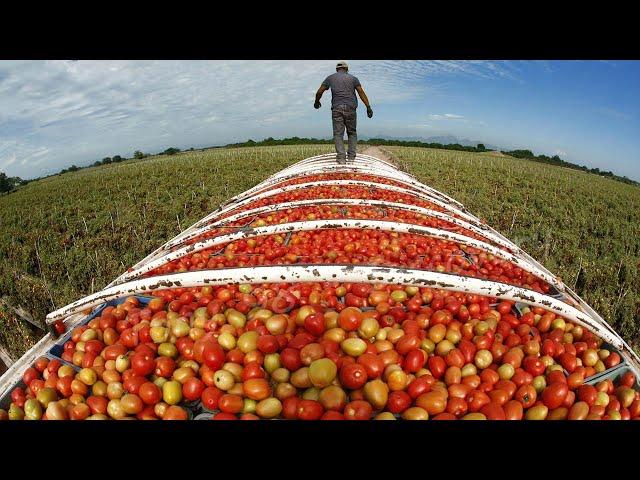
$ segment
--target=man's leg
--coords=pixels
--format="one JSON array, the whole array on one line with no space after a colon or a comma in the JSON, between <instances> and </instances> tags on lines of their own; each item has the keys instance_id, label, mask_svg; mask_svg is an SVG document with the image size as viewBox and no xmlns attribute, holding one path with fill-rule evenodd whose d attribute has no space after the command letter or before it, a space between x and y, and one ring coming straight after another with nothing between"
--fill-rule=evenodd
<instances>
[{"instance_id":1,"label":"man's leg","mask_svg":"<svg viewBox=\"0 0 640 480\"><path fill-rule=\"evenodd\" d=\"M350 109L345 112L345 124L348 137L348 150L347 155L348 159L352 161L355 160L356 153L357 149L357 135L356 131L357 119L357 114L355 109Z\"/></svg>"},{"instance_id":2,"label":"man's leg","mask_svg":"<svg viewBox=\"0 0 640 480\"><path fill-rule=\"evenodd\" d=\"M345 147L343 138L345 129L345 125L343 113L339 105L338 107L332 109L333 130L335 147L337 155L337 159L338 163L342 163L346 162Z\"/></svg>"}]
</instances>

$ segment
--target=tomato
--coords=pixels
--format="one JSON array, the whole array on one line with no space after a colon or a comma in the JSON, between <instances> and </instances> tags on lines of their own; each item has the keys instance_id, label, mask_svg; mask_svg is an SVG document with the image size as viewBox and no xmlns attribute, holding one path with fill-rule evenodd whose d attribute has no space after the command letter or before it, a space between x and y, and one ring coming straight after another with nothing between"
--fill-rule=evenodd
<instances>
[{"instance_id":1,"label":"tomato","mask_svg":"<svg viewBox=\"0 0 640 480\"><path fill-rule=\"evenodd\" d=\"M241 378L243 382L252 379L262 379L266 378L266 373L261 364L257 362L250 362L244 366L242 371Z\"/></svg>"},{"instance_id":2,"label":"tomato","mask_svg":"<svg viewBox=\"0 0 640 480\"><path fill-rule=\"evenodd\" d=\"M368 379L367 371L364 366L358 363L349 363L343 365L339 373L339 379L342 385L350 389L355 390L363 387L366 383Z\"/></svg>"},{"instance_id":3,"label":"tomato","mask_svg":"<svg viewBox=\"0 0 640 480\"><path fill-rule=\"evenodd\" d=\"M219 412L212 417L212 420L237 420L238 418L234 414L226 412Z\"/></svg>"},{"instance_id":4,"label":"tomato","mask_svg":"<svg viewBox=\"0 0 640 480\"><path fill-rule=\"evenodd\" d=\"M224 351L220 345L216 342L205 343L202 353L202 358L204 363L210 368L214 370L219 370L223 365L225 361L225 355Z\"/></svg>"},{"instance_id":5,"label":"tomato","mask_svg":"<svg viewBox=\"0 0 640 480\"><path fill-rule=\"evenodd\" d=\"M471 413L479 412L482 407L491 402L490 397L484 392L480 390L473 390L468 393L466 399L469 410Z\"/></svg>"},{"instance_id":6,"label":"tomato","mask_svg":"<svg viewBox=\"0 0 640 480\"><path fill-rule=\"evenodd\" d=\"M23 374L22 378L25 385L29 386L32 380L37 379L40 377L40 373L36 368L30 367Z\"/></svg>"},{"instance_id":7,"label":"tomato","mask_svg":"<svg viewBox=\"0 0 640 480\"><path fill-rule=\"evenodd\" d=\"M468 406L466 402L463 398L455 397L449 397L446 408L446 412L454 416L454 418L459 418L467 413L468 409Z\"/></svg>"},{"instance_id":8,"label":"tomato","mask_svg":"<svg viewBox=\"0 0 640 480\"><path fill-rule=\"evenodd\" d=\"M202 393L205 388L205 384L199 379L195 377L190 377L183 383L182 387L183 397L190 401L194 401L200 398Z\"/></svg>"},{"instance_id":9,"label":"tomato","mask_svg":"<svg viewBox=\"0 0 640 480\"><path fill-rule=\"evenodd\" d=\"M371 353L366 353L357 357L357 363L362 365L365 367L367 378L372 379L379 378L382 374L384 369L384 365L382 359L375 354Z\"/></svg>"},{"instance_id":10,"label":"tomato","mask_svg":"<svg viewBox=\"0 0 640 480\"><path fill-rule=\"evenodd\" d=\"M536 402L537 396L536 391L532 385L522 385L515 393L514 399L521 403L524 408L527 409L532 406Z\"/></svg>"},{"instance_id":11,"label":"tomato","mask_svg":"<svg viewBox=\"0 0 640 480\"><path fill-rule=\"evenodd\" d=\"M183 408L177 405L173 405L168 407L164 414L162 418L164 420L188 420L188 415L187 411Z\"/></svg>"},{"instance_id":12,"label":"tomato","mask_svg":"<svg viewBox=\"0 0 640 480\"><path fill-rule=\"evenodd\" d=\"M407 392L413 400L421 395L430 391L432 386L436 381L434 377L430 375L425 375L415 379L409 384L407 388Z\"/></svg>"},{"instance_id":13,"label":"tomato","mask_svg":"<svg viewBox=\"0 0 640 480\"><path fill-rule=\"evenodd\" d=\"M506 420L522 420L523 416L523 406L519 401L515 400L510 400L504 405L505 417Z\"/></svg>"},{"instance_id":14,"label":"tomato","mask_svg":"<svg viewBox=\"0 0 640 480\"><path fill-rule=\"evenodd\" d=\"M140 387L148 381L145 377L134 375L129 377L123 382L123 386L126 391L132 394L138 394Z\"/></svg>"},{"instance_id":15,"label":"tomato","mask_svg":"<svg viewBox=\"0 0 640 480\"><path fill-rule=\"evenodd\" d=\"M584 402L590 407L594 405L598 395L598 392L594 386L585 384L580 386L576 391L579 401Z\"/></svg>"},{"instance_id":16,"label":"tomato","mask_svg":"<svg viewBox=\"0 0 640 480\"><path fill-rule=\"evenodd\" d=\"M280 352L280 360L283 366L288 370L293 372L299 369L302 365L302 361L300 355L300 350L292 348L286 348Z\"/></svg>"},{"instance_id":17,"label":"tomato","mask_svg":"<svg viewBox=\"0 0 640 480\"><path fill-rule=\"evenodd\" d=\"M403 363L403 367L406 372L414 373L419 371L423 367L426 362L425 353L424 355L423 350L415 348L407 352Z\"/></svg>"},{"instance_id":18,"label":"tomato","mask_svg":"<svg viewBox=\"0 0 640 480\"><path fill-rule=\"evenodd\" d=\"M405 410L411 406L412 400L411 396L407 393L403 391L394 391L389 395L387 403L387 409L391 412L395 414L401 413Z\"/></svg>"},{"instance_id":19,"label":"tomato","mask_svg":"<svg viewBox=\"0 0 640 480\"><path fill-rule=\"evenodd\" d=\"M532 356L528 356L523 359L522 364L524 369L529 373L535 377L543 374L545 370L545 366L542 362L539 357Z\"/></svg>"},{"instance_id":20,"label":"tomato","mask_svg":"<svg viewBox=\"0 0 640 480\"><path fill-rule=\"evenodd\" d=\"M320 420L345 420L345 419L344 415L339 412L335 411L328 411L323 414L323 415Z\"/></svg>"},{"instance_id":21,"label":"tomato","mask_svg":"<svg viewBox=\"0 0 640 480\"><path fill-rule=\"evenodd\" d=\"M155 362L154 374L159 377L167 378L171 377L176 368L176 363L174 359L169 357L161 356L156 359Z\"/></svg>"},{"instance_id":22,"label":"tomato","mask_svg":"<svg viewBox=\"0 0 640 480\"><path fill-rule=\"evenodd\" d=\"M221 412L236 414L242 411L244 404L243 398L239 395L231 394L225 394L220 397L218 403L218 407Z\"/></svg>"},{"instance_id":23,"label":"tomato","mask_svg":"<svg viewBox=\"0 0 640 480\"><path fill-rule=\"evenodd\" d=\"M106 415L107 413L108 399L104 397L100 396L89 396L86 401L86 403L89 407L91 411L91 414L101 414Z\"/></svg>"},{"instance_id":24,"label":"tomato","mask_svg":"<svg viewBox=\"0 0 640 480\"><path fill-rule=\"evenodd\" d=\"M493 402L489 402L480 408L479 412L485 415L488 420L506 420L506 413L503 407L499 404Z\"/></svg>"},{"instance_id":25,"label":"tomato","mask_svg":"<svg viewBox=\"0 0 640 480\"><path fill-rule=\"evenodd\" d=\"M271 388L269 384L266 379L260 378L253 378L246 380L243 384L243 391L244 395L253 400L259 401L268 398L271 394Z\"/></svg>"},{"instance_id":26,"label":"tomato","mask_svg":"<svg viewBox=\"0 0 640 480\"><path fill-rule=\"evenodd\" d=\"M427 360L428 367L433 377L439 379L443 377L446 370L446 364L443 358L439 356L432 356Z\"/></svg>"},{"instance_id":27,"label":"tomato","mask_svg":"<svg viewBox=\"0 0 640 480\"><path fill-rule=\"evenodd\" d=\"M548 385L543 391L541 397L542 402L551 410L553 410L561 406L564 402L569 392L569 388L566 382L560 382L556 381Z\"/></svg>"},{"instance_id":28,"label":"tomato","mask_svg":"<svg viewBox=\"0 0 640 480\"><path fill-rule=\"evenodd\" d=\"M287 398L283 402L283 410L282 414L285 419L291 419L289 420L297 419L298 411L298 405L301 399L295 395L291 397Z\"/></svg>"},{"instance_id":29,"label":"tomato","mask_svg":"<svg viewBox=\"0 0 640 480\"><path fill-rule=\"evenodd\" d=\"M344 416L346 420L368 420L372 417L373 410L372 406L368 402L361 400L356 400L349 403L345 406L344 412Z\"/></svg>"},{"instance_id":30,"label":"tomato","mask_svg":"<svg viewBox=\"0 0 640 480\"><path fill-rule=\"evenodd\" d=\"M259 351L265 354L274 353L277 351L279 346L276 337L272 335L263 335L258 338L257 343L257 347Z\"/></svg>"},{"instance_id":31,"label":"tomato","mask_svg":"<svg viewBox=\"0 0 640 480\"><path fill-rule=\"evenodd\" d=\"M338 319L338 323L340 327L346 331L352 331L357 330L362 322L363 317L362 313L359 308L353 307L347 307L342 310L339 314Z\"/></svg>"},{"instance_id":32,"label":"tomato","mask_svg":"<svg viewBox=\"0 0 640 480\"><path fill-rule=\"evenodd\" d=\"M440 391L430 391L419 396L415 401L415 405L423 409L431 416L444 412L446 408L447 398L447 394Z\"/></svg>"},{"instance_id":33,"label":"tomato","mask_svg":"<svg viewBox=\"0 0 640 480\"><path fill-rule=\"evenodd\" d=\"M136 374L143 377L150 375L154 371L155 367L155 363L153 355L143 352L139 352L134 354L131 358L131 367Z\"/></svg>"},{"instance_id":34,"label":"tomato","mask_svg":"<svg viewBox=\"0 0 640 480\"><path fill-rule=\"evenodd\" d=\"M224 392L213 386L207 386L202 392L201 397L201 401L204 408L208 410L212 411L217 409L220 398L224 395Z\"/></svg>"},{"instance_id":35,"label":"tomato","mask_svg":"<svg viewBox=\"0 0 640 480\"><path fill-rule=\"evenodd\" d=\"M154 405L162 400L162 391L157 385L152 382L146 381L148 382L143 383L138 390L138 394L144 403L148 405Z\"/></svg>"},{"instance_id":36,"label":"tomato","mask_svg":"<svg viewBox=\"0 0 640 480\"><path fill-rule=\"evenodd\" d=\"M307 316L304 320L304 326L307 331L313 335L317 337L321 335L325 330L325 323L324 314L320 313L315 313Z\"/></svg>"},{"instance_id":37,"label":"tomato","mask_svg":"<svg viewBox=\"0 0 640 480\"><path fill-rule=\"evenodd\" d=\"M297 406L296 414L298 419L303 420L319 420L322 416L324 412L322 405L318 402L313 400L302 399L298 401ZM345 412L347 410L348 404L345 408Z\"/></svg>"}]
</instances>

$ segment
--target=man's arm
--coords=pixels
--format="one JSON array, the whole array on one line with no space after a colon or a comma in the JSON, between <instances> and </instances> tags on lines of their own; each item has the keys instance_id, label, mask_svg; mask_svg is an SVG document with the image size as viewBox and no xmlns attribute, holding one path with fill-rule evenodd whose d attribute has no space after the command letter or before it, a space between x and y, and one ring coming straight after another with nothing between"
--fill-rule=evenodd
<instances>
[{"instance_id":1,"label":"man's arm","mask_svg":"<svg viewBox=\"0 0 640 480\"><path fill-rule=\"evenodd\" d=\"M373 111L370 105L368 98L365 93L361 85L356 86L356 90L361 100L365 105L367 108L367 115L370 119L373 115Z\"/></svg>"},{"instance_id":2,"label":"man's arm","mask_svg":"<svg viewBox=\"0 0 640 480\"><path fill-rule=\"evenodd\" d=\"M320 103L320 99L325 91L327 90L327 86L326 88L323 83L317 91L316 94L314 106L316 109L320 108L321 104Z\"/></svg>"},{"instance_id":3,"label":"man's arm","mask_svg":"<svg viewBox=\"0 0 640 480\"><path fill-rule=\"evenodd\" d=\"M365 105L367 108L371 108L370 107L369 101L361 85L360 85L356 87L356 90L361 100Z\"/></svg>"}]
</instances>

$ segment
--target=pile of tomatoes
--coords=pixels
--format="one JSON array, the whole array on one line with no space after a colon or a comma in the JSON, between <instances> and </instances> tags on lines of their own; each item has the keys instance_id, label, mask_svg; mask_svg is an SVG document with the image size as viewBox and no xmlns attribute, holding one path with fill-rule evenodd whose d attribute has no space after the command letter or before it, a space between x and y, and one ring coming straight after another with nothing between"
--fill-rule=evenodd
<instances>
[{"instance_id":1,"label":"pile of tomatoes","mask_svg":"<svg viewBox=\"0 0 640 480\"><path fill-rule=\"evenodd\" d=\"M314 420L364 419L415 420L438 419L640 419L640 393L634 390L636 379L629 370L616 379L585 383L591 376L621 364L620 356L587 330L539 307L515 310L512 303L487 297L433 289L376 284L320 283L237 285L156 291L146 306L133 296L116 306L108 306L86 324L72 329L60 359L41 357L23 374L23 384L12 391L8 411L0 410L0 419L189 419L204 409L216 420L287 419Z\"/></svg>"},{"instance_id":2,"label":"pile of tomatoes","mask_svg":"<svg viewBox=\"0 0 640 480\"><path fill-rule=\"evenodd\" d=\"M249 227L261 227L286 223L320 220L352 219L357 220L374 219L391 222L405 223L440 229L456 233L491 244L492 242L484 237L448 221L410 211L401 210L390 207L361 206L345 205L315 205L278 210L260 214L250 220ZM230 223L222 227L212 229L191 239L186 243L193 243L218 236L230 233L245 226L246 223Z\"/></svg>"},{"instance_id":3,"label":"pile of tomatoes","mask_svg":"<svg viewBox=\"0 0 640 480\"><path fill-rule=\"evenodd\" d=\"M355 173L327 173L325 174L315 174L300 176L277 183L274 187L279 188L284 186L302 184L307 183L337 180L352 181L363 181L387 185L391 185L410 190L415 190L411 186L400 182L383 177L371 175ZM260 193L269 189L273 188L273 185L260 190L256 193Z\"/></svg>"},{"instance_id":4,"label":"pile of tomatoes","mask_svg":"<svg viewBox=\"0 0 640 480\"><path fill-rule=\"evenodd\" d=\"M292 233L289 238L283 234L253 237L232 242L214 249L206 249L170 262L149 272L148 277L176 272L262 265L303 264L352 264L396 266L442 272L481 278L520 286L543 293L549 292L549 284L508 261L476 248L461 245L456 242L410 233L401 233L376 230L342 229L327 229Z\"/></svg>"}]
</instances>

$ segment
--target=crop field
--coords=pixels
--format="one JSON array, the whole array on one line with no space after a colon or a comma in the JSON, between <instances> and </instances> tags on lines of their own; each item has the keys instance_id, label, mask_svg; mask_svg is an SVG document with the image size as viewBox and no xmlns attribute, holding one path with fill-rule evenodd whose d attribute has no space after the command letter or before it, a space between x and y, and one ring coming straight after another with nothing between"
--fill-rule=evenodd
<instances>
[{"instance_id":1,"label":"crop field","mask_svg":"<svg viewBox=\"0 0 640 480\"><path fill-rule=\"evenodd\" d=\"M22 306L42 323L46 313L99 289L170 238L210 212L227 199L302 158L334 150L330 144L205 150L98 167L33 182L13 193L0 197L0 298L14 306ZM497 155L402 147L385 147L402 167L427 184L452 196L515 242L576 290L639 351L640 277L638 273L640 252L640 189L597 176ZM0 312L0 341L16 358L33 344L41 333L5 309Z\"/></svg>"}]
</instances>

